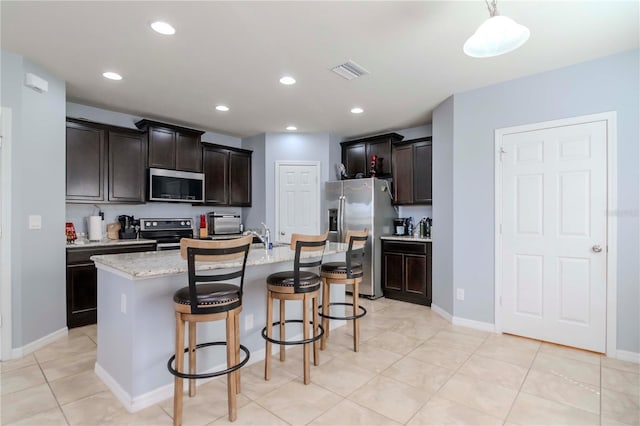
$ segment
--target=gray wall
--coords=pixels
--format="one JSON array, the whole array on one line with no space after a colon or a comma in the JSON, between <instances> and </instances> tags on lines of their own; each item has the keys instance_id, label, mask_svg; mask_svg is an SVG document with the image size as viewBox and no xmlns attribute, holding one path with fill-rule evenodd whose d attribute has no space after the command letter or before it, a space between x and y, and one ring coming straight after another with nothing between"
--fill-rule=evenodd
<instances>
[{"instance_id":1,"label":"gray wall","mask_svg":"<svg viewBox=\"0 0 640 426\"><path fill-rule=\"evenodd\" d=\"M245 210L244 219L246 229L257 228L261 228L261 223L266 219L266 193L267 183L265 179L265 144L266 134L260 134L252 137L242 139L242 147L253 151L252 158L252 207L243 209Z\"/></svg>"},{"instance_id":2,"label":"gray wall","mask_svg":"<svg viewBox=\"0 0 640 426\"><path fill-rule=\"evenodd\" d=\"M614 213L618 221L617 341L618 349L640 353L640 240L639 201L640 189L639 132L640 50L634 50L604 58L455 95L454 102L453 170L454 218L454 280L452 288L465 288L465 302L454 301L454 316L490 323L494 322L494 160L493 149L495 129L537 122L609 111L617 111L618 206Z\"/></svg>"},{"instance_id":3,"label":"gray wall","mask_svg":"<svg viewBox=\"0 0 640 426\"><path fill-rule=\"evenodd\" d=\"M454 225L453 182L454 160L453 152L454 142L454 100L452 95L434 110L433 119L433 215L432 282L433 304L453 315L453 292L454 272L453 255Z\"/></svg>"},{"instance_id":4,"label":"gray wall","mask_svg":"<svg viewBox=\"0 0 640 426\"><path fill-rule=\"evenodd\" d=\"M154 119L153 117L145 116L146 117L132 115L99 108L72 102L67 102L66 107L66 113L68 117L78 118L106 124L136 129L135 123L143 118ZM202 141L212 143L239 148L241 147L241 139L236 137L209 131L202 135ZM178 123L171 123L183 126L185 124ZM166 120L158 120L156 121L166 122ZM198 129L202 131L207 129Z\"/></svg>"},{"instance_id":5,"label":"gray wall","mask_svg":"<svg viewBox=\"0 0 640 426\"><path fill-rule=\"evenodd\" d=\"M333 170L329 170L330 149L331 136L327 133L296 134L284 133L267 133L265 140L265 183L266 187L265 194L265 210L266 218L265 222L273 232L276 224L275 209L275 197L276 193L275 182L275 161L320 161L321 212L324 212L324 182L335 177ZM324 217L321 216L320 226L322 230Z\"/></svg>"},{"instance_id":6,"label":"gray wall","mask_svg":"<svg viewBox=\"0 0 640 426\"><path fill-rule=\"evenodd\" d=\"M65 240L64 233L65 211L64 199L65 195L65 82L19 56L2 50L2 106L12 109L11 186L11 228L12 272L11 277L12 299L12 348L19 348L66 327L65 272ZM29 71L48 81L48 92L39 93L23 85L25 76ZM42 228L38 230L28 230L28 215L40 215L42 219Z\"/></svg>"}]
</instances>

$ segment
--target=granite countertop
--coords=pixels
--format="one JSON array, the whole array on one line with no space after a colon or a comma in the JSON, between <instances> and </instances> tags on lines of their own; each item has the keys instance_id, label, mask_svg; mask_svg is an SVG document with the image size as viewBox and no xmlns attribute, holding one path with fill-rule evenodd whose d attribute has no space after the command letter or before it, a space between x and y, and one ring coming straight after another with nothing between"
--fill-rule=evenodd
<instances>
[{"instance_id":1,"label":"granite countertop","mask_svg":"<svg viewBox=\"0 0 640 426\"><path fill-rule=\"evenodd\" d=\"M156 240L146 239L124 239L114 240L107 239L99 241L89 241L82 243L76 242L73 244L66 243L66 248L69 249L94 248L101 247L109 247L123 245L145 244L156 243Z\"/></svg>"},{"instance_id":2,"label":"granite countertop","mask_svg":"<svg viewBox=\"0 0 640 426\"><path fill-rule=\"evenodd\" d=\"M408 235L399 236L397 235L384 235L379 238L385 240L409 241L424 242L432 242L432 238L420 237L416 237Z\"/></svg>"},{"instance_id":3,"label":"granite countertop","mask_svg":"<svg viewBox=\"0 0 640 426\"><path fill-rule=\"evenodd\" d=\"M175 274L186 273L188 269L186 260L182 259L179 250L160 251L107 255L95 255L90 258L98 269L106 269L128 277L132 279L148 278ZM290 261L294 260L295 251L290 249L288 245L275 247L270 250L265 250L261 244L253 244L247 259L247 267ZM205 270L220 269L240 266L240 262L200 262L197 270ZM329 242L324 251L324 255L329 255L346 252L348 247L346 244ZM313 257L313 253L302 252L302 258Z\"/></svg>"}]
</instances>

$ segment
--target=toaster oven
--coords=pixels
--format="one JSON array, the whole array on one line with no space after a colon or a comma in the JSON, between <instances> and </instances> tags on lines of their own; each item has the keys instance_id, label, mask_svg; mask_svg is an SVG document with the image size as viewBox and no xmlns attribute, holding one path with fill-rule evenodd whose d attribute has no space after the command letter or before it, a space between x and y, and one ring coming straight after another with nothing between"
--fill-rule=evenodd
<instances>
[{"instance_id":1,"label":"toaster oven","mask_svg":"<svg viewBox=\"0 0 640 426\"><path fill-rule=\"evenodd\" d=\"M234 214L222 214L213 212L208 214L208 223L207 223L209 235L218 235L241 234L242 231L241 226L241 220L240 215Z\"/></svg>"}]
</instances>

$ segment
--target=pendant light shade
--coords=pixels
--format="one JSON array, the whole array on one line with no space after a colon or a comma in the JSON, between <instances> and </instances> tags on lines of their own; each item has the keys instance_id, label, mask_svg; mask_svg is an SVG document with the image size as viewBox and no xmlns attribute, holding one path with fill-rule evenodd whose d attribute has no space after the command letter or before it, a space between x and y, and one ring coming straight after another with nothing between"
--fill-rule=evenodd
<instances>
[{"instance_id":1,"label":"pendant light shade","mask_svg":"<svg viewBox=\"0 0 640 426\"><path fill-rule=\"evenodd\" d=\"M491 17L481 24L476 31L465 43L463 49L468 56L479 58L491 57L501 55L512 51L520 47L529 39L530 33L528 28L519 24L507 17L498 15L496 6L495 0L492 5L488 5Z\"/></svg>"}]
</instances>

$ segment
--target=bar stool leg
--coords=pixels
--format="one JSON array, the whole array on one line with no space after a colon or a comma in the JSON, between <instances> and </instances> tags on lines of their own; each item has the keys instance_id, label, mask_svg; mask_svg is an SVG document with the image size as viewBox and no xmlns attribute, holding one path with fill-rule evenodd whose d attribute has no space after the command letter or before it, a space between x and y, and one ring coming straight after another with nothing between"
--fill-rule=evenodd
<instances>
[{"instance_id":1,"label":"bar stool leg","mask_svg":"<svg viewBox=\"0 0 640 426\"><path fill-rule=\"evenodd\" d=\"M235 340L233 346L235 350L235 357L233 365L239 364L240 360L240 312L235 313ZM239 394L241 393L241 379L240 381L241 373L239 368L235 373L236 375L236 393Z\"/></svg>"},{"instance_id":2,"label":"bar stool leg","mask_svg":"<svg viewBox=\"0 0 640 426\"><path fill-rule=\"evenodd\" d=\"M226 324L227 356L227 368L234 366L235 358L235 315L230 312L227 312ZM234 422L237 417L236 384L236 377L237 371L229 373L227 380L228 394L228 399L229 421Z\"/></svg>"},{"instance_id":3,"label":"bar stool leg","mask_svg":"<svg viewBox=\"0 0 640 426\"><path fill-rule=\"evenodd\" d=\"M273 325L272 327L273 319L273 300L271 292L267 290L267 301L266 324L266 333L267 337L271 338L273 333ZM271 364L271 347L272 343L265 339L265 380L270 380Z\"/></svg>"},{"instance_id":4,"label":"bar stool leg","mask_svg":"<svg viewBox=\"0 0 640 426\"><path fill-rule=\"evenodd\" d=\"M313 324L313 337L317 336L319 331L319 326L318 328L319 322L318 305L319 299L318 301L319 292L317 292L315 296L316 297L312 297ZM319 353L320 341L317 340L313 342L314 361L314 365L317 366L319 365Z\"/></svg>"},{"instance_id":5,"label":"bar stool leg","mask_svg":"<svg viewBox=\"0 0 640 426\"><path fill-rule=\"evenodd\" d=\"M279 327L280 337L279 337L282 341L286 340L285 333L285 299L279 299ZM280 345L280 362L285 361L286 357L285 350L285 345Z\"/></svg>"},{"instance_id":6,"label":"bar stool leg","mask_svg":"<svg viewBox=\"0 0 640 426\"><path fill-rule=\"evenodd\" d=\"M309 322L308 299L308 295L304 293L303 300L303 339L305 340L309 338ZM303 344L304 383L305 385L310 383L310 379L309 344Z\"/></svg>"},{"instance_id":7,"label":"bar stool leg","mask_svg":"<svg viewBox=\"0 0 640 426\"><path fill-rule=\"evenodd\" d=\"M322 278L322 313L325 315L329 315L329 309L330 293L328 280L326 278ZM321 345L320 347L323 351L326 347L326 342L329 332L329 319L322 317L322 324L324 331L324 333L321 339Z\"/></svg>"},{"instance_id":8,"label":"bar stool leg","mask_svg":"<svg viewBox=\"0 0 640 426\"><path fill-rule=\"evenodd\" d=\"M189 347L189 374L196 374L196 354L195 350L196 344L196 325L197 325L195 321L188 321L189 337L188 335ZM196 393L196 379L189 379L189 397L194 397Z\"/></svg>"},{"instance_id":9,"label":"bar stool leg","mask_svg":"<svg viewBox=\"0 0 640 426\"><path fill-rule=\"evenodd\" d=\"M179 372L184 372L184 329L185 325L181 313L176 312L176 331L175 354L175 369ZM174 382L174 400L173 419L174 426L179 426L182 422L183 400L183 379L175 375Z\"/></svg>"},{"instance_id":10,"label":"bar stool leg","mask_svg":"<svg viewBox=\"0 0 640 426\"><path fill-rule=\"evenodd\" d=\"M359 285L360 279L355 279L353 286L353 316L355 317L359 312ZM354 352L359 352L359 319L355 318L353 321L354 348Z\"/></svg>"}]
</instances>

